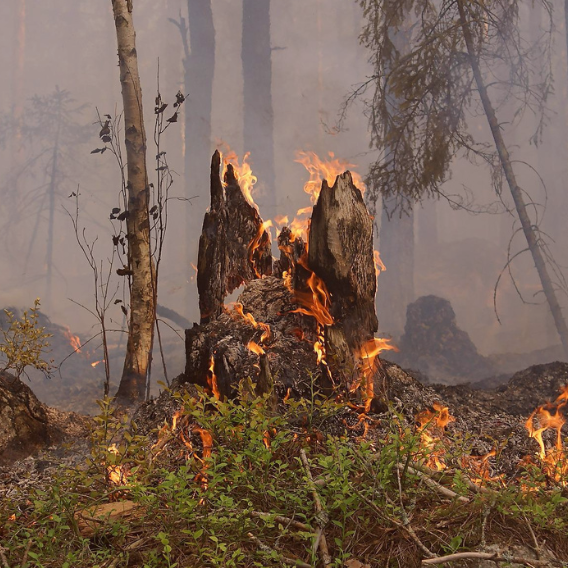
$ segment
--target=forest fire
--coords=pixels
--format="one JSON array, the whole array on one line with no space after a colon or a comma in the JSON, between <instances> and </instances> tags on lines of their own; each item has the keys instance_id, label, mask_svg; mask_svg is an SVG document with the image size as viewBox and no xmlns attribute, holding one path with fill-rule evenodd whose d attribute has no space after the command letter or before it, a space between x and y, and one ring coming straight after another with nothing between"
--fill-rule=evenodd
<instances>
[{"instance_id":1,"label":"forest fire","mask_svg":"<svg viewBox=\"0 0 568 568\"><path fill-rule=\"evenodd\" d=\"M567 484L566 478L568 474L568 460L563 446L561 432L563 426L566 422L564 414L564 409L568 401L568 386L567 384L553 403L548 403L540 406L532 412L525 424L530 437L534 438L539 445L539 451L538 456L541 461L543 469L547 476L563 485ZM547 449L542 435L548 430L556 430L556 439L553 447Z\"/></svg>"}]
</instances>

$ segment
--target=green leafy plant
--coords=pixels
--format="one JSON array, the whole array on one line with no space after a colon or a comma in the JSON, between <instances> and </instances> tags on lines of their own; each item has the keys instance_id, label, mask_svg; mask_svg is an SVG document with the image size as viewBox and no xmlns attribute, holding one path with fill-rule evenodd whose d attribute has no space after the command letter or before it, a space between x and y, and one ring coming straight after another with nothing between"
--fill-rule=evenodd
<instances>
[{"instance_id":1,"label":"green leafy plant","mask_svg":"<svg viewBox=\"0 0 568 568\"><path fill-rule=\"evenodd\" d=\"M45 331L45 327L39 325L38 321L40 305L40 301L38 297L34 302L34 306L28 310L24 310L20 319L11 310L4 309L7 320L7 326L0 328L1 339L0 348L4 361L2 371L12 371L19 379L28 367L35 368L48 376L53 369L53 360L48 361L43 358L43 352L49 348L49 338L53 335Z\"/></svg>"}]
</instances>

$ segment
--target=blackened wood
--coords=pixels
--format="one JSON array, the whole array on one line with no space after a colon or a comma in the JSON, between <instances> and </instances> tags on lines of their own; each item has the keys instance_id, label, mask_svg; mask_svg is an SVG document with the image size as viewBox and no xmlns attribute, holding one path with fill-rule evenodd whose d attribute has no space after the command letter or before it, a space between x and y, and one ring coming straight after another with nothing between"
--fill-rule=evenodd
<instances>
[{"instance_id":1,"label":"blackened wood","mask_svg":"<svg viewBox=\"0 0 568 568\"><path fill-rule=\"evenodd\" d=\"M225 297L240 286L252 280L272 273L272 262L270 236L265 228L256 208L248 203L240 188L232 166L228 165L223 186L220 178L221 156L217 150L213 156L211 164L211 209L205 214L199 248L197 280L201 323L207 323L221 314Z\"/></svg>"}]
</instances>

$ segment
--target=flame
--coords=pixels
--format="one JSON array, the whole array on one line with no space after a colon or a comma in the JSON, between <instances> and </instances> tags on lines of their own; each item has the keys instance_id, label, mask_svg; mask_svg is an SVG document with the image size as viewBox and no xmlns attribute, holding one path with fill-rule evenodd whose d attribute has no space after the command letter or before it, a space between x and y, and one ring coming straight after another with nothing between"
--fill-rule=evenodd
<instances>
[{"instance_id":1,"label":"flame","mask_svg":"<svg viewBox=\"0 0 568 568\"><path fill-rule=\"evenodd\" d=\"M378 250L374 250L373 255L375 267L376 276L378 277L380 273L386 271L386 268L380 257L380 254Z\"/></svg>"},{"instance_id":2,"label":"flame","mask_svg":"<svg viewBox=\"0 0 568 568\"><path fill-rule=\"evenodd\" d=\"M309 173L310 178L304 185L304 190L310 197L312 204L316 203L321 190L322 180L325 179L330 187L334 184L336 177L347 170L351 170L357 166L347 161L336 158L333 152L328 153L329 158L325 160L320 159L314 152L297 151L296 156L296 162L301 163ZM351 171L353 182L364 194L366 187L360 175L355 172Z\"/></svg>"},{"instance_id":3,"label":"flame","mask_svg":"<svg viewBox=\"0 0 568 568\"><path fill-rule=\"evenodd\" d=\"M261 241L268 228L272 227L272 220L268 220L263 222L260 226L256 235L253 239L248 246L248 258L249 262L252 266L255 274L257 278L261 278L261 275L257 267L257 264L254 258L254 253L260 246Z\"/></svg>"},{"instance_id":4,"label":"flame","mask_svg":"<svg viewBox=\"0 0 568 568\"><path fill-rule=\"evenodd\" d=\"M444 449L440 447L440 443L443 432L447 425L455 420L450 414L448 408L438 403L434 403L431 408L422 411L416 415L416 420L418 424L418 431L420 435L422 447L429 453L426 465L431 468L440 471L446 468L444 460Z\"/></svg>"},{"instance_id":5,"label":"flame","mask_svg":"<svg viewBox=\"0 0 568 568\"><path fill-rule=\"evenodd\" d=\"M328 326L333 325L334 321L330 312L331 302L331 297L323 280L314 273L307 265L307 261L306 254L297 262L311 273L306 283L310 291L304 291L294 290L294 299L301 307L291 312L294 313L300 313L314 317L320 326Z\"/></svg>"},{"instance_id":6,"label":"flame","mask_svg":"<svg viewBox=\"0 0 568 568\"><path fill-rule=\"evenodd\" d=\"M248 203L258 210L258 206L254 202L252 195L253 186L257 183L257 177L253 175L250 165L247 161L250 155L250 152L245 153L243 157L242 164L239 164L239 159L236 153L228 148L226 153L223 154L223 164L221 178L223 181L224 179L228 164L233 166L234 172L240 188Z\"/></svg>"},{"instance_id":7,"label":"flame","mask_svg":"<svg viewBox=\"0 0 568 568\"><path fill-rule=\"evenodd\" d=\"M195 275L191 275L190 277L190 281L192 281L195 279L196 279L198 272L198 268L192 261L190 264L194 271L195 271Z\"/></svg>"},{"instance_id":8,"label":"flame","mask_svg":"<svg viewBox=\"0 0 568 568\"><path fill-rule=\"evenodd\" d=\"M390 339L378 338L372 338L363 344L357 354L361 361L360 373L358 379L350 386L350 392L354 392L362 383L364 388L365 408L366 413L370 410L371 403L374 396L374 389L373 378L376 368L375 361L380 352L387 350L399 351L397 347L390 344Z\"/></svg>"},{"instance_id":9,"label":"flame","mask_svg":"<svg viewBox=\"0 0 568 568\"><path fill-rule=\"evenodd\" d=\"M542 463L544 472L551 478L565 486L568 482L563 479L568 475L568 462L563 448L561 430L566 421L564 414L564 408L568 401L568 384L562 389L561 393L553 403L547 403L538 407L529 417L525 424L530 437L534 438L539 445L539 451L538 456ZM551 448L547 449L542 436L549 429L556 430L556 440L555 445ZM538 423L538 427L534 423Z\"/></svg>"},{"instance_id":10,"label":"flame","mask_svg":"<svg viewBox=\"0 0 568 568\"><path fill-rule=\"evenodd\" d=\"M497 452L493 449L483 456L463 456L461 460L461 465L463 469L469 470L470 475L469 476L472 482L478 485L482 485L486 482L491 481L502 480L504 475L492 476L490 472L490 464L489 462L490 458L495 457Z\"/></svg>"},{"instance_id":11,"label":"flame","mask_svg":"<svg viewBox=\"0 0 568 568\"><path fill-rule=\"evenodd\" d=\"M261 322L257 322L251 312L245 314L243 311L243 305L240 303L235 303L233 311L240 317L248 321L255 328L264 330L259 341L264 344L266 341L270 340L272 336L272 332L269 324Z\"/></svg>"},{"instance_id":12,"label":"flame","mask_svg":"<svg viewBox=\"0 0 568 568\"><path fill-rule=\"evenodd\" d=\"M69 342L70 346L74 349L74 353L75 352L81 353L81 341L79 337L80 336L74 335L72 334L70 329L67 325L66 328L63 332L64 335Z\"/></svg>"},{"instance_id":13,"label":"flame","mask_svg":"<svg viewBox=\"0 0 568 568\"><path fill-rule=\"evenodd\" d=\"M117 486L121 486L126 484L128 475L126 467L123 465L107 465L106 470L107 479L110 484ZM115 455L118 455L119 451L116 444L112 443L107 449L108 452Z\"/></svg>"},{"instance_id":14,"label":"flame","mask_svg":"<svg viewBox=\"0 0 568 568\"><path fill-rule=\"evenodd\" d=\"M99 360L91 363L91 366L94 368L100 364L101 363L105 362L104 358L103 360Z\"/></svg>"},{"instance_id":15,"label":"flame","mask_svg":"<svg viewBox=\"0 0 568 568\"><path fill-rule=\"evenodd\" d=\"M279 215L274 218L274 223L275 221L276 225L283 226L288 224L289 223L289 219L288 216L280 215Z\"/></svg>"},{"instance_id":16,"label":"flame","mask_svg":"<svg viewBox=\"0 0 568 568\"><path fill-rule=\"evenodd\" d=\"M211 355L209 368L207 375L207 382L211 391L215 398L219 400L221 398L219 388L218 390L217 378L214 370L215 364L214 355Z\"/></svg>"},{"instance_id":17,"label":"flame","mask_svg":"<svg viewBox=\"0 0 568 568\"><path fill-rule=\"evenodd\" d=\"M248 349L252 352L258 355L262 355L266 353L265 352L260 345L259 345L253 341L249 341L247 345L247 349Z\"/></svg>"}]
</instances>

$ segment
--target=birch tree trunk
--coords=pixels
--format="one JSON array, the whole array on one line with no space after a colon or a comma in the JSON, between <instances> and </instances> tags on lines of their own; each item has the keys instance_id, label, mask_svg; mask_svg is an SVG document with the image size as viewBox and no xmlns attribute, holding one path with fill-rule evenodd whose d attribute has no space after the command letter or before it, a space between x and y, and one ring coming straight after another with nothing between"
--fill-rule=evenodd
<instances>
[{"instance_id":1,"label":"birch tree trunk","mask_svg":"<svg viewBox=\"0 0 568 568\"><path fill-rule=\"evenodd\" d=\"M538 236L528 214L521 189L517 183L507 148L501 133L500 126L486 88L475 52L473 37L466 17L463 0L457 0L461 27L463 32L472 70L484 109L497 150L501 165L503 169L528 246L532 256L551 312L566 355L568 358L568 329L551 280L547 268Z\"/></svg>"},{"instance_id":2,"label":"birch tree trunk","mask_svg":"<svg viewBox=\"0 0 568 568\"><path fill-rule=\"evenodd\" d=\"M138 70L135 34L132 18L132 0L111 0L116 28L124 113L124 124L127 167L128 213L127 219L129 276L130 280L130 309L127 348L122 377L116 396L117 404L124 406L130 406L142 401L145 394L145 387L151 361L156 304L156 276L151 256L149 212L149 188L146 161L146 138L143 120L142 95Z\"/></svg>"}]
</instances>

